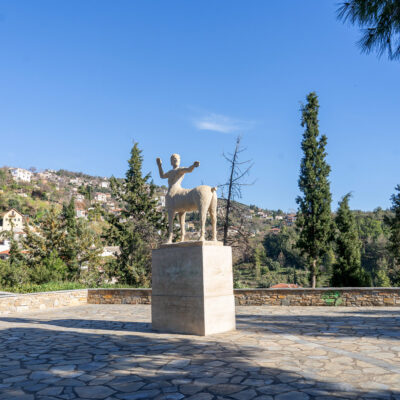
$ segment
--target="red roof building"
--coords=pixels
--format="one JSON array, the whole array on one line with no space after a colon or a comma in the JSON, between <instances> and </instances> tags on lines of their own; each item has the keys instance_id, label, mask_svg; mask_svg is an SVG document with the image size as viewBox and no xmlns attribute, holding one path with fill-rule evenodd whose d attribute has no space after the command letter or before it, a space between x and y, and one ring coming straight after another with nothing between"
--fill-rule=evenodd
<instances>
[{"instance_id":1,"label":"red roof building","mask_svg":"<svg viewBox=\"0 0 400 400\"><path fill-rule=\"evenodd\" d=\"M275 285L274 285L269 288L300 288L302 287L296 284L280 283Z\"/></svg>"}]
</instances>

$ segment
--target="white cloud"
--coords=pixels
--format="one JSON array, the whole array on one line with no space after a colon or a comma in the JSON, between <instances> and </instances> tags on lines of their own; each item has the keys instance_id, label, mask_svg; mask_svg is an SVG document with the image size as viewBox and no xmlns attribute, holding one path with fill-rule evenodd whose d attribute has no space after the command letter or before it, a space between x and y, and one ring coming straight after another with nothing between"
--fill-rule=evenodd
<instances>
[{"instance_id":1,"label":"white cloud","mask_svg":"<svg viewBox=\"0 0 400 400\"><path fill-rule=\"evenodd\" d=\"M235 119L230 117L219 114L211 113L202 116L194 119L193 123L196 128L200 130L205 130L218 132L223 133L233 133L239 131L248 130L253 124L252 122Z\"/></svg>"}]
</instances>

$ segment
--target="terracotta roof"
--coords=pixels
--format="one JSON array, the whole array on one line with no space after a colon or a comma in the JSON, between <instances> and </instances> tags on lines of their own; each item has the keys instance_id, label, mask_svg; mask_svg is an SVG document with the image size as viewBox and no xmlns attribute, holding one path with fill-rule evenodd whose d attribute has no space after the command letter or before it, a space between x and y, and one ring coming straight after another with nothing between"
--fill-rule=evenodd
<instances>
[{"instance_id":1,"label":"terracotta roof","mask_svg":"<svg viewBox=\"0 0 400 400\"><path fill-rule=\"evenodd\" d=\"M9 249L7 250L2 251L1 250L0 255L3 254L9 254L10 250ZM25 254L29 252L27 250L23 250L22 249L21 253Z\"/></svg>"},{"instance_id":2,"label":"terracotta roof","mask_svg":"<svg viewBox=\"0 0 400 400\"><path fill-rule=\"evenodd\" d=\"M296 284L279 283L279 284L274 285L269 288L300 288L302 287Z\"/></svg>"},{"instance_id":3,"label":"terracotta roof","mask_svg":"<svg viewBox=\"0 0 400 400\"><path fill-rule=\"evenodd\" d=\"M15 208L11 208L11 209L6 211L1 214L0 215L2 217L9 212L14 211L23 217L24 217L23 214L22 214L17 210Z\"/></svg>"}]
</instances>

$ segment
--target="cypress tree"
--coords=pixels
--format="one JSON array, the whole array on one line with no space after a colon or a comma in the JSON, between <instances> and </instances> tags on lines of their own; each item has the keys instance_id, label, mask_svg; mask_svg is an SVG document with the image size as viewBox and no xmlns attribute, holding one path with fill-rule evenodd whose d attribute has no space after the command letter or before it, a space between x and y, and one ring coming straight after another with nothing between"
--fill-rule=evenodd
<instances>
[{"instance_id":1,"label":"cypress tree","mask_svg":"<svg viewBox=\"0 0 400 400\"><path fill-rule=\"evenodd\" d=\"M61 218L65 223L66 227L71 230L76 229L76 215L75 202L73 196L68 204L64 203L62 209L61 214Z\"/></svg>"},{"instance_id":2,"label":"cypress tree","mask_svg":"<svg viewBox=\"0 0 400 400\"><path fill-rule=\"evenodd\" d=\"M255 273L255 278L258 282L261 277L261 265L265 262L265 258L266 256L264 247L262 245L258 245L255 249L254 251L253 258Z\"/></svg>"},{"instance_id":3,"label":"cypress tree","mask_svg":"<svg viewBox=\"0 0 400 400\"><path fill-rule=\"evenodd\" d=\"M71 277L75 277L79 275L78 250L80 238L78 234L75 205L75 201L73 196L68 204L64 203L59 218L59 227L62 232L64 232L62 245L59 252L60 256L67 265L69 270L69 274Z\"/></svg>"},{"instance_id":4,"label":"cypress tree","mask_svg":"<svg viewBox=\"0 0 400 400\"><path fill-rule=\"evenodd\" d=\"M151 249L161 238L161 233L165 232L166 225L162 213L158 211L154 197L155 185L150 181L150 173L142 177L142 168L143 158L137 143L134 143L128 162L129 166L124 180L111 179L111 188L113 195L122 205L122 211L117 215L109 215L108 220L110 227L107 233L107 238L110 243L119 245L120 252L112 273L118 276L119 281L138 286L148 286L150 282L151 254Z\"/></svg>"},{"instance_id":5,"label":"cypress tree","mask_svg":"<svg viewBox=\"0 0 400 400\"><path fill-rule=\"evenodd\" d=\"M336 261L333 266L333 274L331 280L331 285L335 287L369 286L371 283L370 278L361 267L361 243L356 225L354 216L349 207L349 201L351 194L349 193L344 196L339 204L337 215L335 219L335 223L338 233L335 238L336 252Z\"/></svg>"},{"instance_id":6,"label":"cypress tree","mask_svg":"<svg viewBox=\"0 0 400 400\"><path fill-rule=\"evenodd\" d=\"M59 229L64 233L62 246L61 246L59 254L68 267L70 276L75 277L79 275L78 254L78 243L79 239L77 229L76 212L74 199L73 196L68 204L64 203L59 218Z\"/></svg>"},{"instance_id":7,"label":"cypress tree","mask_svg":"<svg viewBox=\"0 0 400 400\"><path fill-rule=\"evenodd\" d=\"M302 106L302 117L301 126L305 128L301 145L304 154L301 161L300 174L298 184L302 195L297 197L296 201L299 206L296 224L300 231L299 238L297 242L298 247L309 263L312 287L316 287L316 280L319 270L321 259L329 250L331 234L331 201L330 184L328 179L330 168L326 161L326 153L325 149L327 142L326 136L319 134L318 114L319 106L316 92L311 92L307 97L307 104Z\"/></svg>"},{"instance_id":8,"label":"cypress tree","mask_svg":"<svg viewBox=\"0 0 400 400\"><path fill-rule=\"evenodd\" d=\"M386 224L388 225L390 229L389 244L388 248L390 252L398 264L400 265L400 183L395 189L398 193L392 195L391 199L392 203L391 211L393 212L393 216L387 216L385 219ZM400 275L399 278L400 281Z\"/></svg>"}]
</instances>

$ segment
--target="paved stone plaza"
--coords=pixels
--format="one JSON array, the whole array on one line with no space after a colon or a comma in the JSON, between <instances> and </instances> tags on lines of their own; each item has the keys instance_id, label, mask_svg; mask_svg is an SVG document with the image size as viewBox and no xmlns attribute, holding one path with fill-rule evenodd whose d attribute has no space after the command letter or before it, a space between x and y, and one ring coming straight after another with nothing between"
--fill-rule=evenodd
<instances>
[{"instance_id":1,"label":"paved stone plaza","mask_svg":"<svg viewBox=\"0 0 400 400\"><path fill-rule=\"evenodd\" d=\"M153 333L150 326L150 306L114 305L86 305L55 310L25 314L21 313L0 317L0 399L118 399L123 400L146 399L185 399L196 400L227 399L246 400L331 399L400 399L400 308L278 307L237 307L237 331L205 337Z\"/></svg>"}]
</instances>

